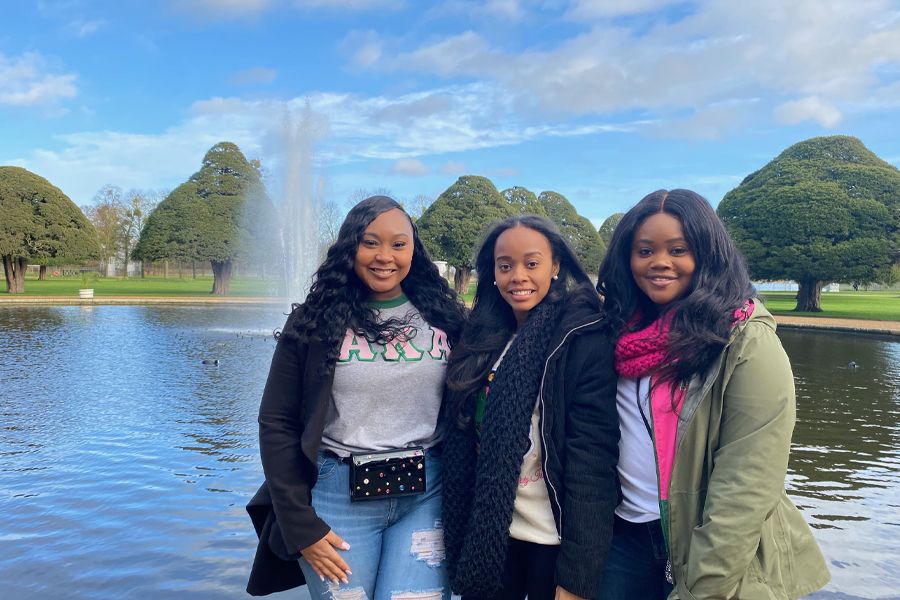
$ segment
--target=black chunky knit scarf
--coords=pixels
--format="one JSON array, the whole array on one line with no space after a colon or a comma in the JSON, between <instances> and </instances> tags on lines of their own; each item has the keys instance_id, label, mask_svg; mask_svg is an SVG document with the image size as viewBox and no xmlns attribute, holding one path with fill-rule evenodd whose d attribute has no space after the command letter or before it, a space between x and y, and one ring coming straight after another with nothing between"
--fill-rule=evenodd
<instances>
[{"instance_id":1,"label":"black chunky knit scarf","mask_svg":"<svg viewBox=\"0 0 900 600\"><path fill-rule=\"evenodd\" d=\"M465 596L491 596L500 590L518 481L531 418L537 399L549 344L561 320L563 300L555 303L543 302L532 310L495 373L485 407L480 443L481 455L475 453L476 439L473 422L463 429L457 427L455 418L451 418L444 444L443 523L451 588L457 594ZM475 396L466 399L462 414L474 415Z\"/></svg>"}]
</instances>

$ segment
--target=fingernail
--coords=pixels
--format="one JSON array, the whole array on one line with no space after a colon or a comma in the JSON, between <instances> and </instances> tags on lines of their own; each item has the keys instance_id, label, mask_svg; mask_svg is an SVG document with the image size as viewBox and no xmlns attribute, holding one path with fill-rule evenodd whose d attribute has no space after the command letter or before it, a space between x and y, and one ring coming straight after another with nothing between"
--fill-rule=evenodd
<instances>
[{"instance_id":1,"label":"fingernail","mask_svg":"<svg viewBox=\"0 0 900 600\"><path fill-rule=\"evenodd\" d=\"M344 572L348 575L352 575L352 571L348 569Z\"/></svg>"},{"instance_id":2,"label":"fingernail","mask_svg":"<svg viewBox=\"0 0 900 600\"><path fill-rule=\"evenodd\" d=\"M342 542L342 549L347 550L351 549L350 548L350 545L346 542Z\"/></svg>"},{"instance_id":3,"label":"fingernail","mask_svg":"<svg viewBox=\"0 0 900 600\"><path fill-rule=\"evenodd\" d=\"M345 577L343 578L342 579L343 583L348 584L349 584L349 582L347 578Z\"/></svg>"},{"instance_id":4,"label":"fingernail","mask_svg":"<svg viewBox=\"0 0 900 600\"><path fill-rule=\"evenodd\" d=\"M331 580L335 586L339 585L339 583L338 579L335 578Z\"/></svg>"},{"instance_id":5,"label":"fingernail","mask_svg":"<svg viewBox=\"0 0 900 600\"><path fill-rule=\"evenodd\" d=\"M321 581L324 582L325 580L324 576L320 574L319 576Z\"/></svg>"}]
</instances>

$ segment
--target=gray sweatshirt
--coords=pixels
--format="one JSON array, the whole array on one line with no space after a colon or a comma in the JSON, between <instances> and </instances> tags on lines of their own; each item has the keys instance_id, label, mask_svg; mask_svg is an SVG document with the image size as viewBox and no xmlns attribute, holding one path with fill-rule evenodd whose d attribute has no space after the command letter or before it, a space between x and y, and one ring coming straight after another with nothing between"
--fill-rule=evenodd
<instances>
[{"instance_id":1,"label":"gray sweatshirt","mask_svg":"<svg viewBox=\"0 0 900 600\"><path fill-rule=\"evenodd\" d=\"M443 392L449 348L445 332L427 324L404 294L396 299L385 301L369 301L378 309L381 320L410 317L406 333L385 346L372 343L348 329L335 369L331 402L328 407L321 448L345 457L354 452L377 451L420 445L428 448L439 441L437 426Z\"/></svg>"}]
</instances>

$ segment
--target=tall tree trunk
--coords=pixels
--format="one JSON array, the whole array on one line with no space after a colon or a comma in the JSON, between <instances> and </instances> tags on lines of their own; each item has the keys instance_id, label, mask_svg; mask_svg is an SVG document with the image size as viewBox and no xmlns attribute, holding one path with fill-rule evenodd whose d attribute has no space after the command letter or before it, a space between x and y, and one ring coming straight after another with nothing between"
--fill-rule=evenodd
<instances>
[{"instance_id":1,"label":"tall tree trunk","mask_svg":"<svg viewBox=\"0 0 900 600\"><path fill-rule=\"evenodd\" d=\"M168 279L169 273L169 263L168 259L164 259L164 279Z\"/></svg>"},{"instance_id":2,"label":"tall tree trunk","mask_svg":"<svg viewBox=\"0 0 900 600\"><path fill-rule=\"evenodd\" d=\"M196 261L194 260L192 260L192 279L195 280L196 280Z\"/></svg>"},{"instance_id":3,"label":"tall tree trunk","mask_svg":"<svg viewBox=\"0 0 900 600\"><path fill-rule=\"evenodd\" d=\"M455 290L457 294L468 294L471 275L471 269L466 267L457 267L455 272L454 279Z\"/></svg>"},{"instance_id":4,"label":"tall tree trunk","mask_svg":"<svg viewBox=\"0 0 900 600\"><path fill-rule=\"evenodd\" d=\"M217 295L228 295L230 291L230 281L232 274L232 261L211 261L214 278L213 288L210 294Z\"/></svg>"},{"instance_id":5,"label":"tall tree trunk","mask_svg":"<svg viewBox=\"0 0 900 600\"><path fill-rule=\"evenodd\" d=\"M38 280L41 281L46 281L46 277L47 267L46 265L40 265L39 271L39 275Z\"/></svg>"},{"instance_id":6,"label":"tall tree trunk","mask_svg":"<svg viewBox=\"0 0 900 600\"><path fill-rule=\"evenodd\" d=\"M124 257L124 271L123 278L128 278L128 274L129 258L127 252Z\"/></svg>"},{"instance_id":7,"label":"tall tree trunk","mask_svg":"<svg viewBox=\"0 0 900 600\"><path fill-rule=\"evenodd\" d=\"M6 282L7 293L24 293L25 272L27 268L27 258L13 258L8 255L4 255L3 260Z\"/></svg>"},{"instance_id":8,"label":"tall tree trunk","mask_svg":"<svg viewBox=\"0 0 900 600\"><path fill-rule=\"evenodd\" d=\"M820 298L823 282L819 280L801 280L798 284L797 305L794 311L805 312L823 312L820 306Z\"/></svg>"},{"instance_id":9,"label":"tall tree trunk","mask_svg":"<svg viewBox=\"0 0 900 600\"><path fill-rule=\"evenodd\" d=\"M183 279L183 261L179 259L178 264L178 269L179 279Z\"/></svg>"},{"instance_id":10,"label":"tall tree trunk","mask_svg":"<svg viewBox=\"0 0 900 600\"><path fill-rule=\"evenodd\" d=\"M141 261L140 264L140 276L142 279L145 278L144 263L144 261Z\"/></svg>"}]
</instances>

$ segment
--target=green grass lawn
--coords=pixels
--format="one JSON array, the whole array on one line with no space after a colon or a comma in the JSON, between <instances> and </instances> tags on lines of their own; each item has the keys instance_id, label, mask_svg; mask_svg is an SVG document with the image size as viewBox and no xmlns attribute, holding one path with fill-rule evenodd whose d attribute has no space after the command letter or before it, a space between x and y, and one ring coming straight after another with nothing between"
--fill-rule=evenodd
<instances>
[{"instance_id":1,"label":"green grass lawn","mask_svg":"<svg viewBox=\"0 0 900 600\"><path fill-rule=\"evenodd\" d=\"M785 315L877 320L882 321L900 321L900 292L859 292L821 293L822 313L808 313L792 312L796 305L795 292L766 292L762 294L769 311L777 315ZM171 277L167 279L161 277L133 278L94 278L90 284L96 296L209 297L213 281L211 275L195 279ZM35 276L28 276L25 285L25 296L65 296L76 297L82 285L81 279L77 277L50 277L45 281L38 281ZM230 297L268 297L273 295L264 279L238 277L231 280ZM474 298L474 281L468 293L461 298L470 305ZM4 284L0 283L0 295L6 296Z\"/></svg>"},{"instance_id":2,"label":"green grass lawn","mask_svg":"<svg viewBox=\"0 0 900 600\"><path fill-rule=\"evenodd\" d=\"M89 287L94 289L94 297L112 296L202 297L210 295L213 283L212 275L194 279L171 277L165 279L161 277L133 278L95 278L89 283ZM26 277L24 296L76 296L83 285L80 277L49 277L44 281L38 281L35 275ZM229 297L266 297L271 295L265 279L236 277L231 279ZM0 293L4 296L20 296L5 294L5 280L0 286Z\"/></svg>"},{"instance_id":3,"label":"green grass lawn","mask_svg":"<svg viewBox=\"0 0 900 600\"><path fill-rule=\"evenodd\" d=\"M793 310L796 305L796 292L761 292L766 308L772 313L778 315L809 316L828 318L864 319L882 321L900 321L900 292L894 291L874 291L868 292L861 291L857 292L822 292L821 297L821 303L822 313L794 312Z\"/></svg>"}]
</instances>

